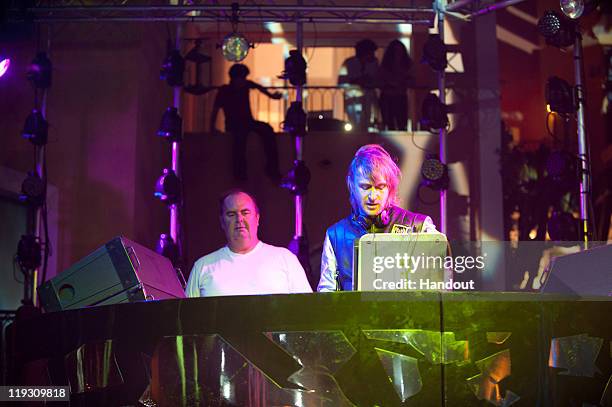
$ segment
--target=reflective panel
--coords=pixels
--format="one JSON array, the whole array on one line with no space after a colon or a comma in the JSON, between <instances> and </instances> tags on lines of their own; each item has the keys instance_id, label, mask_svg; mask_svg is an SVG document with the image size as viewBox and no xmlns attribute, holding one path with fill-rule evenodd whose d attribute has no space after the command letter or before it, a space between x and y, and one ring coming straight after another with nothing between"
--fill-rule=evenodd
<instances>
[{"instance_id":1,"label":"reflective panel","mask_svg":"<svg viewBox=\"0 0 612 407\"><path fill-rule=\"evenodd\" d=\"M375 348L379 358L389 378L402 402L404 402L410 397L418 393L422 388L422 381L418 367L418 360L412 357L378 348Z\"/></svg>"},{"instance_id":2,"label":"reflective panel","mask_svg":"<svg viewBox=\"0 0 612 407\"><path fill-rule=\"evenodd\" d=\"M426 358L431 364L451 364L455 363L461 365L469 362L469 353L468 340L456 341L454 332L447 332L431 331L415 329L409 329L405 330L364 330L363 332L368 339L372 339L392 342L409 344Z\"/></svg>"},{"instance_id":3,"label":"reflective panel","mask_svg":"<svg viewBox=\"0 0 612 407\"><path fill-rule=\"evenodd\" d=\"M217 335L163 337L157 345L152 361L151 370L151 399L159 405L163 406L170 405L204 405L218 403L224 400L234 404L248 400L248 390L249 386L246 363L243 357L221 338Z\"/></svg>"},{"instance_id":4,"label":"reflective panel","mask_svg":"<svg viewBox=\"0 0 612 407\"><path fill-rule=\"evenodd\" d=\"M228 405L261 407L266 406L353 406L341 391L332 375L323 367L305 367L290 376L288 380L303 388L282 388L246 359L218 334L166 337L158 343L152 362L151 394L143 394L142 399L151 405L168 406L195 406Z\"/></svg>"},{"instance_id":5,"label":"reflective panel","mask_svg":"<svg viewBox=\"0 0 612 407\"><path fill-rule=\"evenodd\" d=\"M105 341L89 343L82 345L74 351L65 356L64 363L71 389L71 393L82 393L99 390L113 386L124 384L123 378L118 366L113 348L113 341L109 339Z\"/></svg>"},{"instance_id":6,"label":"reflective panel","mask_svg":"<svg viewBox=\"0 0 612 407\"><path fill-rule=\"evenodd\" d=\"M308 390L301 395L303 404L291 404L294 405L301 405L308 406L310 405L336 407L346 407L355 405L344 395L335 378L325 369L312 368L308 367L304 367L289 377L289 381L298 385Z\"/></svg>"},{"instance_id":7,"label":"reflective panel","mask_svg":"<svg viewBox=\"0 0 612 407\"><path fill-rule=\"evenodd\" d=\"M510 350L504 350L502 351L483 359L475 362L482 374L488 376L494 383L498 383L511 374L511 367Z\"/></svg>"},{"instance_id":8,"label":"reflective panel","mask_svg":"<svg viewBox=\"0 0 612 407\"><path fill-rule=\"evenodd\" d=\"M504 343L511 335L513 333L509 332L487 332L486 334L487 342L497 344L499 345Z\"/></svg>"},{"instance_id":9,"label":"reflective panel","mask_svg":"<svg viewBox=\"0 0 612 407\"><path fill-rule=\"evenodd\" d=\"M608 380L601 397L600 404L602 406L612 406L612 375L611 375Z\"/></svg>"},{"instance_id":10,"label":"reflective panel","mask_svg":"<svg viewBox=\"0 0 612 407\"><path fill-rule=\"evenodd\" d=\"M509 406L518 401L520 397L510 390L506 391L506 395L502 398L499 387L499 382L511 375L511 362L509 350L504 350L493 355L475 362L475 363L482 373L467 379L468 385L479 400L485 400L497 406Z\"/></svg>"},{"instance_id":11,"label":"reflective panel","mask_svg":"<svg viewBox=\"0 0 612 407\"><path fill-rule=\"evenodd\" d=\"M595 361L603 344L603 338L589 337L587 333L578 335L556 338L551 339L551 345L549 357L549 367L566 369L566 371L559 373L563 375L593 377L597 369L595 365Z\"/></svg>"},{"instance_id":12,"label":"reflective panel","mask_svg":"<svg viewBox=\"0 0 612 407\"><path fill-rule=\"evenodd\" d=\"M323 367L333 374L357 352L348 340L342 331L288 331L286 332L268 332L264 334L272 341L279 346L299 363L303 366L308 367Z\"/></svg>"},{"instance_id":13,"label":"reflective panel","mask_svg":"<svg viewBox=\"0 0 612 407\"><path fill-rule=\"evenodd\" d=\"M349 406L353 405L346 397L340 388L333 374L357 352L348 340L342 331L288 331L284 332L265 332L266 337L280 347L295 360L304 367L291 375L288 380L308 390L307 399L327 406Z\"/></svg>"}]
</instances>

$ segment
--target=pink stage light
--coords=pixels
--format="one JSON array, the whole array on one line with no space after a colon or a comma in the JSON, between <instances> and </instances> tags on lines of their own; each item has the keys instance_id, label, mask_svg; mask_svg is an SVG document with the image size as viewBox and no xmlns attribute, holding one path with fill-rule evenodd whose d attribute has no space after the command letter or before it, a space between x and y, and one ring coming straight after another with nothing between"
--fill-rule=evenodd
<instances>
[{"instance_id":1,"label":"pink stage light","mask_svg":"<svg viewBox=\"0 0 612 407\"><path fill-rule=\"evenodd\" d=\"M9 58L5 58L5 59L0 60L0 77L4 76L7 71L8 71L10 64L10 60Z\"/></svg>"}]
</instances>

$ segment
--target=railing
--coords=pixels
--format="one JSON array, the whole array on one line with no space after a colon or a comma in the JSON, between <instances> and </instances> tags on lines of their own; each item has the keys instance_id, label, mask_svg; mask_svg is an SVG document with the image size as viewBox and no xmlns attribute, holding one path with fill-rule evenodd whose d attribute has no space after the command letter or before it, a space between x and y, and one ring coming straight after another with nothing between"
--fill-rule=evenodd
<instances>
[{"instance_id":1,"label":"railing","mask_svg":"<svg viewBox=\"0 0 612 407\"><path fill-rule=\"evenodd\" d=\"M344 93L347 88L339 86L305 86L304 91L304 110L313 118L335 119L344 122L349 122L345 108L345 102ZM256 90L250 92L251 111L255 119L269 123L277 132L281 132L285 114L291 102L295 100L295 87L265 87L271 92L283 92L283 97L278 100L272 99ZM199 114L198 123L194 126L206 132L209 128L210 112L212 108L218 87L214 87L211 91L202 96L198 96L198 110L204 114L204 118ZM413 131L415 120L415 90L408 89L409 111L408 129ZM373 105L373 119L370 128L374 130L382 130L382 121L378 104L378 97Z\"/></svg>"}]
</instances>

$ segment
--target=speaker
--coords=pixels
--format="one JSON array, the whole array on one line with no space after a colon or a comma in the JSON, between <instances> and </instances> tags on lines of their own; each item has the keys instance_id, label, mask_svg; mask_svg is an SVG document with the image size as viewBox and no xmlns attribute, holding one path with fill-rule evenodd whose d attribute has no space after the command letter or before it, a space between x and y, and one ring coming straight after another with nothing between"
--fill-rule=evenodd
<instances>
[{"instance_id":1,"label":"speaker","mask_svg":"<svg viewBox=\"0 0 612 407\"><path fill-rule=\"evenodd\" d=\"M90 306L114 304L118 303L175 298L185 298L184 292L176 271L168 259L145 247L122 237L116 237L66 270L52 279L42 284L39 290L39 297L42 305L47 312L75 309Z\"/></svg>"},{"instance_id":2,"label":"speaker","mask_svg":"<svg viewBox=\"0 0 612 407\"><path fill-rule=\"evenodd\" d=\"M554 293L584 296L612 296L612 245L606 245L572 254L556 257L552 261L552 266L541 291L545 293Z\"/></svg>"}]
</instances>

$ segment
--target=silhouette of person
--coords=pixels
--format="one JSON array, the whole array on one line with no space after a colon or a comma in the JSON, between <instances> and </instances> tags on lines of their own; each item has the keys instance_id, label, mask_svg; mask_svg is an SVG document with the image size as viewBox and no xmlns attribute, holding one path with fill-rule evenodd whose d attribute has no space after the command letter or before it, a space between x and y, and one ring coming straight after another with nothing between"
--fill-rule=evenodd
<instances>
[{"instance_id":1,"label":"silhouette of person","mask_svg":"<svg viewBox=\"0 0 612 407\"><path fill-rule=\"evenodd\" d=\"M376 101L376 94L375 83L378 70L378 62L376 58L375 53L377 46L372 40L365 39L358 42L355 46L355 56L346 59L341 67L338 79L338 84L344 88L344 106L348 117L354 128L363 131L367 131L372 119L372 109Z\"/></svg>"},{"instance_id":2,"label":"silhouette of person","mask_svg":"<svg viewBox=\"0 0 612 407\"><path fill-rule=\"evenodd\" d=\"M216 127L216 120L219 109L223 109L225 117L225 130L233 136L233 174L235 179L239 181L246 181L247 175L246 143L248 134L252 132L257 133L262 141L266 157L265 172L276 184L281 178L278 161L278 150L274 130L269 124L254 119L251 112L249 93L251 89L256 89L272 99L280 99L283 95L279 92L271 93L261 85L247 79L250 72L247 66L240 64L235 64L229 69L230 83L219 88L214 103L210 121L211 133L218 135L219 131Z\"/></svg>"},{"instance_id":3,"label":"silhouette of person","mask_svg":"<svg viewBox=\"0 0 612 407\"><path fill-rule=\"evenodd\" d=\"M402 42L396 39L390 42L385 51L379 71L379 84L381 89L380 102L380 108L383 121L383 128L390 130L406 130L408 118L408 104L407 91L408 87L412 85L413 79L410 70L412 66L412 60L409 55L406 48Z\"/></svg>"}]
</instances>

